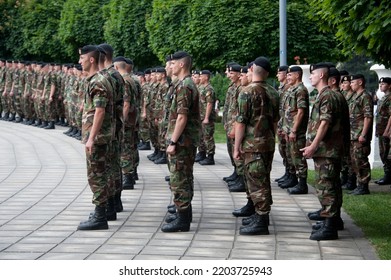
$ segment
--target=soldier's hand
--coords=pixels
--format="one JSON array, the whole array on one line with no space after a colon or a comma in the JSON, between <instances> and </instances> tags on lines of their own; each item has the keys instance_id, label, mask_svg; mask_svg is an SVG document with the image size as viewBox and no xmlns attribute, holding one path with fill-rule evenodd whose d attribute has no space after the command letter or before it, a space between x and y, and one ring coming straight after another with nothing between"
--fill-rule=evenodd
<instances>
[{"instance_id":1,"label":"soldier's hand","mask_svg":"<svg viewBox=\"0 0 391 280\"><path fill-rule=\"evenodd\" d=\"M6 96L8 95L6 91L4 91L3 94L3 96L7 97Z\"/></svg>"},{"instance_id":2,"label":"soldier's hand","mask_svg":"<svg viewBox=\"0 0 391 280\"><path fill-rule=\"evenodd\" d=\"M168 155L175 155L176 151L176 146L174 145L168 145L166 151Z\"/></svg>"},{"instance_id":3,"label":"soldier's hand","mask_svg":"<svg viewBox=\"0 0 391 280\"><path fill-rule=\"evenodd\" d=\"M288 137L288 141L291 142L295 142L296 140L296 134L292 132L291 132Z\"/></svg>"},{"instance_id":4,"label":"soldier's hand","mask_svg":"<svg viewBox=\"0 0 391 280\"><path fill-rule=\"evenodd\" d=\"M390 133L387 131L385 131L382 136L386 138L390 138Z\"/></svg>"},{"instance_id":5,"label":"soldier's hand","mask_svg":"<svg viewBox=\"0 0 391 280\"><path fill-rule=\"evenodd\" d=\"M86 144L85 146L86 152L87 153L91 155L93 147L94 141L89 139Z\"/></svg>"},{"instance_id":6,"label":"soldier's hand","mask_svg":"<svg viewBox=\"0 0 391 280\"><path fill-rule=\"evenodd\" d=\"M316 151L317 148L312 145L305 147L299 150L303 152L303 156L306 158L312 158L312 157Z\"/></svg>"},{"instance_id":7,"label":"soldier's hand","mask_svg":"<svg viewBox=\"0 0 391 280\"><path fill-rule=\"evenodd\" d=\"M201 122L204 124L208 124L209 123L209 119L207 118L206 118Z\"/></svg>"},{"instance_id":8,"label":"soldier's hand","mask_svg":"<svg viewBox=\"0 0 391 280\"><path fill-rule=\"evenodd\" d=\"M366 138L360 135L358 139L359 143L365 143L366 142Z\"/></svg>"},{"instance_id":9,"label":"soldier's hand","mask_svg":"<svg viewBox=\"0 0 391 280\"><path fill-rule=\"evenodd\" d=\"M241 152L239 150L235 149L234 148L233 158L236 160L240 160L241 158Z\"/></svg>"}]
</instances>

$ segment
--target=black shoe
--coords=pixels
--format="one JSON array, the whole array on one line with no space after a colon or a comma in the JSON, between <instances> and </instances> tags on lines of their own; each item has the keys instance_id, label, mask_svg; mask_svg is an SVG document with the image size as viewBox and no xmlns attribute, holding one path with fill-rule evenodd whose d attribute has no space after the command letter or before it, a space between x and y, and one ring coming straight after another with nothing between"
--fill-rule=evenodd
<instances>
[{"instance_id":1,"label":"black shoe","mask_svg":"<svg viewBox=\"0 0 391 280\"><path fill-rule=\"evenodd\" d=\"M69 127L69 129L67 131L63 132L63 134L68 135L73 131L74 127Z\"/></svg>"},{"instance_id":2,"label":"black shoe","mask_svg":"<svg viewBox=\"0 0 391 280\"><path fill-rule=\"evenodd\" d=\"M346 184L348 180L348 170L343 170L345 171L341 171L341 178L340 176L341 186L342 186Z\"/></svg>"},{"instance_id":3,"label":"black shoe","mask_svg":"<svg viewBox=\"0 0 391 280\"><path fill-rule=\"evenodd\" d=\"M165 220L166 223L170 223L179 217L178 216L177 212L176 211L175 213L171 214L168 215ZM191 204L189 207L191 208L190 215L190 224L192 221L192 211Z\"/></svg>"},{"instance_id":4,"label":"black shoe","mask_svg":"<svg viewBox=\"0 0 391 280\"><path fill-rule=\"evenodd\" d=\"M160 151L157 149L155 149L153 153L147 156L148 159L150 160L154 160L154 156L155 158L158 153Z\"/></svg>"},{"instance_id":5,"label":"black shoe","mask_svg":"<svg viewBox=\"0 0 391 280\"><path fill-rule=\"evenodd\" d=\"M303 194L308 194L308 187L306 178L299 178L299 182L295 187L289 188L287 189L288 193L292 195Z\"/></svg>"},{"instance_id":6,"label":"black shoe","mask_svg":"<svg viewBox=\"0 0 391 280\"><path fill-rule=\"evenodd\" d=\"M236 172L236 168L231 175L227 177L223 177L223 179L225 182L232 181L237 180L235 179L239 176L238 175Z\"/></svg>"},{"instance_id":7,"label":"black shoe","mask_svg":"<svg viewBox=\"0 0 391 280\"><path fill-rule=\"evenodd\" d=\"M289 174L288 178L284 181L278 184L279 187L283 189L285 189L294 187L298 184L298 180L297 179L296 174Z\"/></svg>"},{"instance_id":8,"label":"black shoe","mask_svg":"<svg viewBox=\"0 0 391 280\"><path fill-rule=\"evenodd\" d=\"M165 151L161 151L161 155L158 159L154 160L154 163L157 164L167 164L167 155Z\"/></svg>"},{"instance_id":9,"label":"black shoe","mask_svg":"<svg viewBox=\"0 0 391 280\"><path fill-rule=\"evenodd\" d=\"M172 222L165 224L160 229L164 232L186 232L190 230L190 226L191 222L190 223L190 218L192 214L191 212L191 208L189 209L184 210L186 211L178 211L177 214L177 218L172 221Z\"/></svg>"},{"instance_id":10,"label":"black shoe","mask_svg":"<svg viewBox=\"0 0 391 280\"><path fill-rule=\"evenodd\" d=\"M39 127L38 125L39 128L43 128L47 126L48 126L48 122L46 121L42 121L42 123Z\"/></svg>"},{"instance_id":11,"label":"black shoe","mask_svg":"<svg viewBox=\"0 0 391 280\"><path fill-rule=\"evenodd\" d=\"M177 213L176 212L176 206L175 205L171 205L167 208L167 212L171 214Z\"/></svg>"},{"instance_id":12,"label":"black shoe","mask_svg":"<svg viewBox=\"0 0 391 280\"><path fill-rule=\"evenodd\" d=\"M123 206L121 198L121 192L117 192L119 193L116 193L114 197L115 203L115 209L117 213L122 212L123 210Z\"/></svg>"},{"instance_id":13,"label":"black shoe","mask_svg":"<svg viewBox=\"0 0 391 280\"><path fill-rule=\"evenodd\" d=\"M195 162L199 162L205 159L206 157L206 153L204 152L201 152L197 153L197 154L195 158Z\"/></svg>"},{"instance_id":14,"label":"black shoe","mask_svg":"<svg viewBox=\"0 0 391 280\"><path fill-rule=\"evenodd\" d=\"M108 229L108 226L106 214L106 207L104 206L97 206L96 205L94 214L86 221L85 222L81 222L79 226L78 225L78 230L95 230Z\"/></svg>"},{"instance_id":15,"label":"black shoe","mask_svg":"<svg viewBox=\"0 0 391 280\"><path fill-rule=\"evenodd\" d=\"M108 200L106 211L107 222L108 221L113 221L117 220L117 212L115 208L115 200L114 195L112 198L111 196Z\"/></svg>"},{"instance_id":16,"label":"black shoe","mask_svg":"<svg viewBox=\"0 0 391 280\"><path fill-rule=\"evenodd\" d=\"M253 203L251 199L248 199L247 204L244 206L238 209L236 209L231 213L236 217L247 217L253 215L255 212L255 208Z\"/></svg>"},{"instance_id":17,"label":"black shoe","mask_svg":"<svg viewBox=\"0 0 391 280\"><path fill-rule=\"evenodd\" d=\"M339 216L337 217L336 218L335 223L337 230L344 230L344 223L341 217ZM318 230L325 225L325 221L317 221L316 224L315 224L312 226L313 232L317 230Z\"/></svg>"},{"instance_id":18,"label":"black shoe","mask_svg":"<svg viewBox=\"0 0 391 280\"><path fill-rule=\"evenodd\" d=\"M51 121L47 123L49 124L45 127L43 128L46 129L55 129L55 126L54 121Z\"/></svg>"},{"instance_id":19,"label":"black shoe","mask_svg":"<svg viewBox=\"0 0 391 280\"><path fill-rule=\"evenodd\" d=\"M150 142L149 141L147 142L141 142L140 146L138 146L138 150L151 150Z\"/></svg>"},{"instance_id":20,"label":"black shoe","mask_svg":"<svg viewBox=\"0 0 391 280\"><path fill-rule=\"evenodd\" d=\"M214 154L209 154L206 158L200 161L199 162L200 165L215 165L214 156Z\"/></svg>"},{"instance_id":21,"label":"black shoe","mask_svg":"<svg viewBox=\"0 0 391 280\"><path fill-rule=\"evenodd\" d=\"M168 175L169 176L165 176L165 181L169 182L170 180L170 176Z\"/></svg>"},{"instance_id":22,"label":"black shoe","mask_svg":"<svg viewBox=\"0 0 391 280\"><path fill-rule=\"evenodd\" d=\"M253 220L249 225L241 227L239 233L241 235L269 235L268 225L269 223L269 215L261 215L255 214Z\"/></svg>"},{"instance_id":23,"label":"black shoe","mask_svg":"<svg viewBox=\"0 0 391 280\"><path fill-rule=\"evenodd\" d=\"M336 225L336 218L334 217L332 218L327 218L323 227L316 231L311 234L310 239L313 240L319 241L324 240L334 240L338 239L338 231Z\"/></svg>"},{"instance_id":24,"label":"black shoe","mask_svg":"<svg viewBox=\"0 0 391 280\"><path fill-rule=\"evenodd\" d=\"M357 179L355 174L354 174L350 176L349 176L346 184L342 185L342 189L350 190L354 190L357 186Z\"/></svg>"},{"instance_id":25,"label":"black shoe","mask_svg":"<svg viewBox=\"0 0 391 280\"><path fill-rule=\"evenodd\" d=\"M274 181L278 183L283 181L287 179L289 175L289 173L287 169L285 173L282 177L281 177L274 180Z\"/></svg>"},{"instance_id":26,"label":"black shoe","mask_svg":"<svg viewBox=\"0 0 391 280\"><path fill-rule=\"evenodd\" d=\"M233 185L228 188L229 192L246 192L245 184L243 183L239 183L235 185Z\"/></svg>"},{"instance_id":27,"label":"black shoe","mask_svg":"<svg viewBox=\"0 0 391 280\"><path fill-rule=\"evenodd\" d=\"M9 121L10 121L10 122L15 120L15 114L10 113L9 116L10 117L6 120Z\"/></svg>"},{"instance_id":28,"label":"black shoe","mask_svg":"<svg viewBox=\"0 0 391 280\"><path fill-rule=\"evenodd\" d=\"M123 189L126 190L134 189L134 184L132 174L128 173L130 174L123 174L123 182L122 180Z\"/></svg>"},{"instance_id":29,"label":"black shoe","mask_svg":"<svg viewBox=\"0 0 391 280\"><path fill-rule=\"evenodd\" d=\"M380 179L375 181L376 184L383 185L391 184L391 174L389 172L385 172L385 173L384 177Z\"/></svg>"},{"instance_id":30,"label":"black shoe","mask_svg":"<svg viewBox=\"0 0 391 280\"><path fill-rule=\"evenodd\" d=\"M37 119L33 125L32 123L33 126L38 127L42 124L42 121L39 119Z\"/></svg>"},{"instance_id":31,"label":"black shoe","mask_svg":"<svg viewBox=\"0 0 391 280\"><path fill-rule=\"evenodd\" d=\"M356 195L365 195L370 194L369 187L368 189L368 184L363 184L359 183L357 187L358 188L356 188L352 191L349 192L349 194Z\"/></svg>"},{"instance_id":32,"label":"black shoe","mask_svg":"<svg viewBox=\"0 0 391 280\"><path fill-rule=\"evenodd\" d=\"M319 221L327 219L324 217L320 216L321 209L313 212L309 212L307 215L310 220L315 220Z\"/></svg>"}]
</instances>

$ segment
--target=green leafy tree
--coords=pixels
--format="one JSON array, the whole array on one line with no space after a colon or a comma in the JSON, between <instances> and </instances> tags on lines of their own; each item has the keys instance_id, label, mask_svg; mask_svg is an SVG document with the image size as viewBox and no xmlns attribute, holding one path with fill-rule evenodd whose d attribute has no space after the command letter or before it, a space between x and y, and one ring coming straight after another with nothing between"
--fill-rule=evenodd
<instances>
[{"instance_id":1,"label":"green leafy tree","mask_svg":"<svg viewBox=\"0 0 391 280\"><path fill-rule=\"evenodd\" d=\"M133 59L137 67L143 68L158 63L158 59L152 52L148 45L148 32L146 28L146 17L152 12L152 1L144 0L111 0L109 4L104 9L105 20L104 31L104 36L107 42L111 44L115 51L116 55L122 55Z\"/></svg>"},{"instance_id":2,"label":"green leafy tree","mask_svg":"<svg viewBox=\"0 0 391 280\"><path fill-rule=\"evenodd\" d=\"M9 40L10 34L14 26L14 22L19 10L20 4L17 0L0 0L0 57L4 58L8 58L12 57L12 50L7 48L7 41Z\"/></svg>"},{"instance_id":3,"label":"green leafy tree","mask_svg":"<svg viewBox=\"0 0 391 280\"><path fill-rule=\"evenodd\" d=\"M98 0L86 0L82 1L78 0L66 0L61 11L61 19L58 30L58 35L64 47L64 51L68 59L73 60L77 58L78 48L88 44L101 44L104 40L103 33L104 17L103 19L102 6L108 1Z\"/></svg>"},{"instance_id":4,"label":"green leafy tree","mask_svg":"<svg viewBox=\"0 0 391 280\"><path fill-rule=\"evenodd\" d=\"M311 8L311 12L313 20L320 21L323 30L334 32L341 45L342 52L349 57L359 54L365 55L371 57L380 63L384 63L387 66L391 66L391 46L390 42L391 34L391 1L387 0L324 0L320 1L316 0L308 0Z\"/></svg>"}]
</instances>

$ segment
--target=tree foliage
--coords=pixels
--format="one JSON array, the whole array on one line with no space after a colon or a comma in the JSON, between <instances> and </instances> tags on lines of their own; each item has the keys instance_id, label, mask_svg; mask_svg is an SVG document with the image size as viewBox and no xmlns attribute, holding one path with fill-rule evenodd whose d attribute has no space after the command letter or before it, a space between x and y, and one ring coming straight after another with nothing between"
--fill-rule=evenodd
<instances>
[{"instance_id":1,"label":"tree foliage","mask_svg":"<svg viewBox=\"0 0 391 280\"><path fill-rule=\"evenodd\" d=\"M321 22L323 30L334 32L341 45L342 52L347 56L351 57L357 54L366 55L387 66L391 66L391 46L390 42L391 34L391 1L387 0L324 0L320 1L316 0L308 0L311 8L312 19Z\"/></svg>"}]
</instances>

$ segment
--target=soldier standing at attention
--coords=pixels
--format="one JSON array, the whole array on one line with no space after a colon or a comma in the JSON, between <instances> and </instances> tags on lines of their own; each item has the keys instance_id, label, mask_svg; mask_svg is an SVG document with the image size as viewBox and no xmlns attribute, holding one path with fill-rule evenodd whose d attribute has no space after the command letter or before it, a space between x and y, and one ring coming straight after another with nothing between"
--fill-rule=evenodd
<instances>
[{"instance_id":1,"label":"soldier standing at attention","mask_svg":"<svg viewBox=\"0 0 391 280\"><path fill-rule=\"evenodd\" d=\"M349 144L348 139L349 128L347 103L345 99L340 97L328 87L329 64L325 63L320 63L310 66L310 77L311 83L317 90L318 94L313 105L310 119L307 130L307 146L300 150L306 158L313 158L316 174L314 187L316 188L319 201L321 205L321 209L317 211L308 213L308 217L312 220L325 220L321 227L313 232L310 237L311 240L331 240L338 239L338 230L343 222L340 216L340 211L342 204L342 195L340 183L341 160Z\"/></svg>"},{"instance_id":2,"label":"soldier standing at attention","mask_svg":"<svg viewBox=\"0 0 391 280\"><path fill-rule=\"evenodd\" d=\"M163 225L161 229L164 232L189 231L192 218L192 209L191 204L194 192L194 184L193 169L197 146L200 140L200 134L201 126L199 104L199 93L194 83L191 78L190 70L192 66L192 57L186 52L182 51L178 51L171 56L171 63L172 75L177 76L179 82L175 89L172 99L169 115L169 122L166 137L168 141L167 151L170 169L170 185L173 196L174 203L177 211L177 218L171 222Z\"/></svg>"},{"instance_id":3,"label":"soldier standing at attention","mask_svg":"<svg viewBox=\"0 0 391 280\"><path fill-rule=\"evenodd\" d=\"M92 202L96 206L93 214L86 222L81 222L78 228L80 230L89 230L108 229L106 213L106 208L108 197L108 155L110 142L112 141L113 121L112 115L114 110L113 105L113 90L108 80L104 76L99 73L99 52L96 46L88 45L80 49L80 57L79 62L82 66L83 70L89 74L87 79L88 87L85 99L83 113L82 142L85 143L85 148L87 163L87 170L88 180L93 196Z\"/></svg>"},{"instance_id":4,"label":"soldier standing at attention","mask_svg":"<svg viewBox=\"0 0 391 280\"><path fill-rule=\"evenodd\" d=\"M357 177L357 187L350 194L359 195L370 194L368 186L371 177L371 170L368 158L370 151L370 145L372 136L373 118L373 100L370 94L365 89L365 79L362 74L351 75L351 86L354 93L352 99L352 101L349 106L350 122L350 131L351 137L350 152L353 169Z\"/></svg>"},{"instance_id":5,"label":"soldier standing at attention","mask_svg":"<svg viewBox=\"0 0 391 280\"><path fill-rule=\"evenodd\" d=\"M202 70L200 73L200 110L202 125L202 137L200 145L199 150L204 150L206 153L206 158L198 162L203 165L214 165L215 144L214 137L216 113L214 109L216 100L215 93L213 88L209 81L210 80L211 72L208 70Z\"/></svg>"},{"instance_id":6,"label":"soldier standing at attention","mask_svg":"<svg viewBox=\"0 0 391 280\"><path fill-rule=\"evenodd\" d=\"M308 194L307 177L308 169L307 162L300 149L305 148L307 125L308 125L309 111L309 96L307 88L304 85L302 81L302 76L303 72L301 67L297 66L293 66L288 69L287 80L290 86L285 98L284 105L283 131L286 136L289 156L296 172L295 174L291 174L292 180L283 187L288 188L288 193L293 194ZM299 181L297 185L297 178L299 178Z\"/></svg>"},{"instance_id":7,"label":"soldier standing at attention","mask_svg":"<svg viewBox=\"0 0 391 280\"><path fill-rule=\"evenodd\" d=\"M384 173L384 177L374 182L380 185L391 184L391 161L388 157L390 150L391 119L391 96L390 92L391 86L391 77L382 77L379 81L379 85L380 91L386 93L378 103L376 114L376 135L379 140L379 152L383 165Z\"/></svg>"},{"instance_id":8,"label":"soldier standing at attention","mask_svg":"<svg viewBox=\"0 0 391 280\"><path fill-rule=\"evenodd\" d=\"M238 99L239 105L239 113L236 119L234 150L233 153L234 159L240 160L242 152L244 155L244 170L245 178L249 193L255 207L255 213L250 223L241 227L239 233L242 235L268 235L269 215L272 203L272 198L270 180L270 175L275 147L275 138L276 128L279 117L279 97L277 91L265 82L271 69L269 60L264 57L259 57L254 60L252 67L252 82L240 95Z\"/></svg>"}]
</instances>

